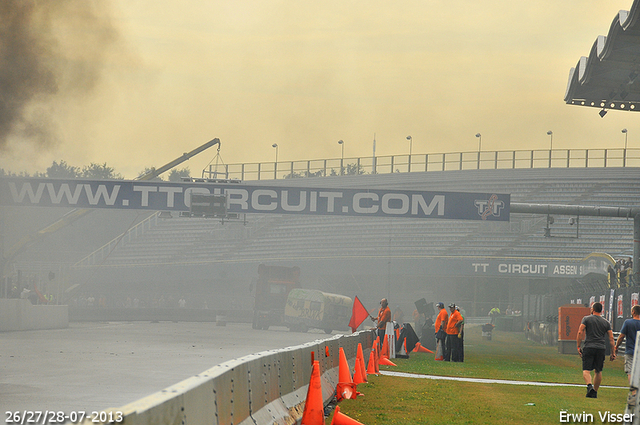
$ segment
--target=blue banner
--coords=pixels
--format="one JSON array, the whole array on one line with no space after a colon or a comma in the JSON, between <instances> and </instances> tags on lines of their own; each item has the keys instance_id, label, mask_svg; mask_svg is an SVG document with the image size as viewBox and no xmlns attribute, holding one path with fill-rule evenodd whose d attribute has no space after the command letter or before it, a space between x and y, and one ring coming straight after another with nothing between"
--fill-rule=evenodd
<instances>
[{"instance_id":1,"label":"blue banner","mask_svg":"<svg viewBox=\"0 0 640 425\"><path fill-rule=\"evenodd\" d=\"M0 205L81 208L104 208L177 211L189 211L193 194L225 195L228 213L262 213L393 217L509 221L510 194L374 189L309 188L249 185L231 183L167 182L112 180L89 180L73 179L67 180L36 178L0 178Z\"/></svg>"}]
</instances>

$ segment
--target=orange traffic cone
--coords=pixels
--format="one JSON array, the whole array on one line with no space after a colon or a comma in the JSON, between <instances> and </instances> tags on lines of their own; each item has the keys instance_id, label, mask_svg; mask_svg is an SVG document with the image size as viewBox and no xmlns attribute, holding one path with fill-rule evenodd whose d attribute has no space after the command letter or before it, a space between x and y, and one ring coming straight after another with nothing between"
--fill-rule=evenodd
<instances>
[{"instance_id":1,"label":"orange traffic cone","mask_svg":"<svg viewBox=\"0 0 640 425\"><path fill-rule=\"evenodd\" d=\"M358 384L367 382L365 377L363 377L362 372L362 364L359 357L356 357L355 364L355 369L353 378L353 382L357 385Z\"/></svg>"},{"instance_id":2,"label":"orange traffic cone","mask_svg":"<svg viewBox=\"0 0 640 425\"><path fill-rule=\"evenodd\" d=\"M391 361L390 361L388 357L381 357L379 361L379 364L383 365L392 366L396 366L396 364Z\"/></svg>"},{"instance_id":3,"label":"orange traffic cone","mask_svg":"<svg viewBox=\"0 0 640 425\"><path fill-rule=\"evenodd\" d=\"M337 382L344 383L349 383L353 382L352 378L346 357L346 356L342 347L339 347L339 381Z\"/></svg>"},{"instance_id":4,"label":"orange traffic cone","mask_svg":"<svg viewBox=\"0 0 640 425\"><path fill-rule=\"evenodd\" d=\"M379 366L380 355L379 354L379 350L376 350L375 355L375 364L374 362L376 374L378 374L380 373Z\"/></svg>"},{"instance_id":5,"label":"orange traffic cone","mask_svg":"<svg viewBox=\"0 0 640 425\"><path fill-rule=\"evenodd\" d=\"M324 425L324 408L321 384L319 361L314 361L313 363L311 375L303 413L301 421L301 425Z\"/></svg>"},{"instance_id":6,"label":"orange traffic cone","mask_svg":"<svg viewBox=\"0 0 640 425\"><path fill-rule=\"evenodd\" d=\"M375 356L375 352L372 350L370 353L369 362L367 366L367 373L376 375Z\"/></svg>"},{"instance_id":7,"label":"orange traffic cone","mask_svg":"<svg viewBox=\"0 0 640 425\"><path fill-rule=\"evenodd\" d=\"M389 350L389 345L388 338L385 336L383 339L382 348L380 353L380 357L385 357L389 358L390 357Z\"/></svg>"},{"instance_id":8,"label":"orange traffic cone","mask_svg":"<svg viewBox=\"0 0 640 425\"><path fill-rule=\"evenodd\" d=\"M430 350L425 347L423 347L418 341L418 344L417 342L413 351L414 352L419 353L417 352L422 352L434 354L433 351Z\"/></svg>"},{"instance_id":9,"label":"orange traffic cone","mask_svg":"<svg viewBox=\"0 0 640 425\"><path fill-rule=\"evenodd\" d=\"M367 375L366 366L363 354L362 346L361 343L358 343L356 359L360 359L360 365L361 373L363 380L363 382L367 383ZM354 374L355 376L355 371Z\"/></svg>"},{"instance_id":10,"label":"orange traffic cone","mask_svg":"<svg viewBox=\"0 0 640 425\"><path fill-rule=\"evenodd\" d=\"M341 346L339 349L339 380L337 385L336 394L337 400L340 401L343 399L355 399L357 396L356 384L354 384L351 375L345 353Z\"/></svg>"},{"instance_id":11,"label":"orange traffic cone","mask_svg":"<svg viewBox=\"0 0 640 425\"><path fill-rule=\"evenodd\" d=\"M336 406L331 424L332 425L365 425L343 414L339 411L339 406Z\"/></svg>"}]
</instances>

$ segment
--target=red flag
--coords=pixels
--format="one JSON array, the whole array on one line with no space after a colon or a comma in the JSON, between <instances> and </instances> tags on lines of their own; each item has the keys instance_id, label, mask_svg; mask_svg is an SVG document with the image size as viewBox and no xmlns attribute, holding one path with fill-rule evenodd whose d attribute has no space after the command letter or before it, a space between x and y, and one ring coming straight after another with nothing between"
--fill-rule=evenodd
<instances>
[{"instance_id":1,"label":"red flag","mask_svg":"<svg viewBox=\"0 0 640 425\"><path fill-rule=\"evenodd\" d=\"M352 330L354 333L358 327L362 324L365 319L369 317L369 313L358 298L356 295L352 309L352 315L350 319L349 326Z\"/></svg>"}]
</instances>

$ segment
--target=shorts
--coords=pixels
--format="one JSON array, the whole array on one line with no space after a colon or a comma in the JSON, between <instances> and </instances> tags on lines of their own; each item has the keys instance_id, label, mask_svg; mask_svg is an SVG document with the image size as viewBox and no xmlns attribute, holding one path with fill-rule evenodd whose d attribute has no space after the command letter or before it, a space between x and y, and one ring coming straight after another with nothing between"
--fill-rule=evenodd
<instances>
[{"instance_id":1,"label":"shorts","mask_svg":"<svg viewBox=\"0 0 640 425\"><path fill-rule=\"evenodd\" d=\"M582 358L583 370L586 370L590 371L595 369L596 372L601 372L603 369L606 349L602 348L603 349L595 348L583 348L582 354Z\"/></svg>"},{"instance_id":2,"label":"shorts","mask_svg":"<svg viewBox=\"0 0 640 425\"><path fill-rule=\"evenodd\" d=\"M633 358L634 358L633 354L625 354L625 364L624 369L626 374L629 375L631 374L633 363Z\"/></svg>"}]
</instances>

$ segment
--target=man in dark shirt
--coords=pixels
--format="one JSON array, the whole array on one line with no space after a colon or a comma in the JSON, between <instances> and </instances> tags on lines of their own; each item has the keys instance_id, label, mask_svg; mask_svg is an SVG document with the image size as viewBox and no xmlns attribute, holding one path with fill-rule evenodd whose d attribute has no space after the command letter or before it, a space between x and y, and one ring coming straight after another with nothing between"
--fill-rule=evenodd
<instances>
[{"instance_id":1,"label":"man in dark shirt","mask_svg":"<svg viewBox=\"0 0 640 425\"><path fill-rule=\"evenodd\" d=\"M610 323L605 319L601 317L603 307L601 303L597 302L591 306L591 315L583 317L576 339L578 352L582 358L583 368L583 377L587 386L587 392L586 397L591 398L597 398L597 392L602 380L602 372L606 350L607 336L612 349L611 360L614 360L616 356L614 347L615 345L612 331ZM592 381L591 371L596 370ZM584 339L584 347L580 346Z\"/></svg>"}]
</instances>

